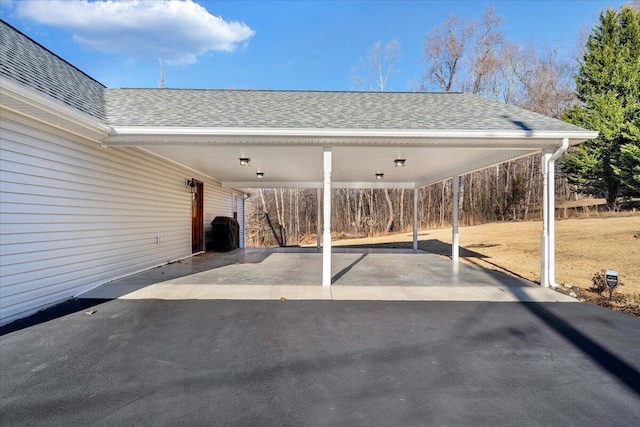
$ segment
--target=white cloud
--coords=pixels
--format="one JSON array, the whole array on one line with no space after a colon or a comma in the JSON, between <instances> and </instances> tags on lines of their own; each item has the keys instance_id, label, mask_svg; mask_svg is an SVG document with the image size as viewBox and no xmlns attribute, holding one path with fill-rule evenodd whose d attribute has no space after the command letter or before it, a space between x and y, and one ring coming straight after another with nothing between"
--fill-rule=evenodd
<instances>
[{"instance_id":1,"label":"white cloud","mask_svg":"<svg viewBox=\"0 0 640 427\"><path fill-rule=\"evenodd\" d=\"M19 16L43 24L63 29L71 32L75 41L91 49L112 54L122 54L138 57L162 58L166 64L182 65L195 63L198 56L211 51L233 51L242 43L247 41L254 33L252 29L240 22L228 22L219 17L209 14L205 8L191 0L149 1L122 1L116 0L91 2L84 0L68 1L70 0L34 1L29 0L17 3L16 10Z\"/></svg>"}]
</instances>

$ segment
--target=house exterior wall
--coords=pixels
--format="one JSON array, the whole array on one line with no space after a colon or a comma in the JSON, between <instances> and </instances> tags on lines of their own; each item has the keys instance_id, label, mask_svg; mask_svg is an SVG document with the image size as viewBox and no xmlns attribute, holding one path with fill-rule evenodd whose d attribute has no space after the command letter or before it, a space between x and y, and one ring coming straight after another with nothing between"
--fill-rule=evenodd
<instances>
[{"instance_id":1,"label":"house exterior wall","mask_svg":"<svg viewBox=\"0 0 640 427\"><path fill-rule=\"evenodd\" d=\"M205 230L209 229L211 220L218 215L232 216L233 193L212 179L136 148L103 148L97 143L3 110L0 130L0 325L29 314L41 308L81 293L105 282L191 255L191 195L185 187L185 179L192 177L204 182L205 204Z\"/></svg>"}]
</instances>

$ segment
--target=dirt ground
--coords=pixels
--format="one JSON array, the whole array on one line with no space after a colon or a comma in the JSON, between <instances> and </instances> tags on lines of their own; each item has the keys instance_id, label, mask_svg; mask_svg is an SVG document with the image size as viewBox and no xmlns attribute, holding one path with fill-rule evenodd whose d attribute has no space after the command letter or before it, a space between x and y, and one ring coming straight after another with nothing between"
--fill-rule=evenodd
<instances>
[{"instance_id":1,"label":"dirt ground","mask_svg":"<svg viewBox=\"0 0 640 427\"><path fill-rule=\"evenodd\" d=\"M616 288L616 292L622 299L640 302L640 213L621 216L556 220L556 282L584 289L591 287L594 274L602 270L612 269L619 272L621 285ZM506 272L536 282L540 282L540 242L542 223L538 221L494 223L460 228L460 255L463 260L484 267ZM451 228L443 229L423 230L419 232L419 249L450 256L451 244ZM371 238L340 240L334 242L334 246L349 245L372 245L384 247L411 247L412 232ZM592 299L589 292L582 292L584 299Z\"/></svg>"}]
</instances>

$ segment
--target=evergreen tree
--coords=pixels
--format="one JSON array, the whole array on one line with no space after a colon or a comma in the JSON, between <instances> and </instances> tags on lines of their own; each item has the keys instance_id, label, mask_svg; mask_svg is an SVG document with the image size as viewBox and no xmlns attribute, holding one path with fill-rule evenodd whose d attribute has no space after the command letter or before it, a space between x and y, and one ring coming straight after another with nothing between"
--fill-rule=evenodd
<instances>
[{"instance_id":1,"label":"evergreen tree","mask_svg":"<svg viewBox=\"0 0 640 427\"><path fill-rule=\"evenodd\" d=\"M616 196L631 191L640 191L638 154L640 150L640 10L636 7L625 5L618 11L611 8L600 14L599 23L588 38L584 55L575 78L576 86L576 95L581 103L562 115L565 121L599 132L597 139L587 141L567 154L562 163L562 168L567 174L571 182L578 184L583 191L606 197L609 207L615 203Z\"/></svg>"},{"instance_id":2,"label":"evergreen tree","mask_svg":"<svg viewBox=\"0 0 640 427\"><path fill-rule=\"evenodd\" d=\"M640 193L640 144L636 143L623 144L620 148L620 155L615 158L614 159L613 169L615 174L620 177L622 183L630 188L634 191Z\"/></svg>"}]
</instances>

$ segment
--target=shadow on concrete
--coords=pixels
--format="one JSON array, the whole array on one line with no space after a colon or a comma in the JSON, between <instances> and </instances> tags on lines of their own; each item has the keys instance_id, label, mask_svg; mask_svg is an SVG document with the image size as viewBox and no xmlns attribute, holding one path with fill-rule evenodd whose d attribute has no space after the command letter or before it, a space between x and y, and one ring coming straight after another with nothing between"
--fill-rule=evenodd
<instances>
[{"instance_id":1,"label":"shadow on concrete","mask_svg":"<svg viewBox=\"0 0 640 427\"><path fill-rule=\"evenodd\" d=\"M332 277L331 282L332 285L336 282L346 274L356 265L364 259L367 255L367 253L363 254L357 259L348 266L343 269Z\"/></svg>"},{"instance_id":2,"label":"shadow on concrete","mask_svg":"<svg viewBox=\"0 0 640 427\"><path fill-rule=\"evenodd\" d=\"M499 271L495 270L489 270L485 267L477 263L472 259L466 259L470 262L475 265L488 271L492 271L493 272L502 274L501 272L503 271L508 273L508 274L521 279L526 280L531 280L511 270L490 261L489 262L487 257L483 257L485 258L482 258L483 262L484 262L499 269Z\"/></svg>"},{"instance_id":3,"label":"shadow on concrete","mask_svg":"<svg viewBox=\"0 0 640 427\"><path fill-rule=\"evenodd\" d=\"M275 251L269 250L247 250L238 249L228 252L207 252L160 266L117 280L107 283L129 282L140 286L156 284L160 281L166 281L231 265L244 264L257 264L261 263L271 255ZM277 252L295 252L299 250L296 248L289 251L285 250L280 250ZM151 272L156 274L147 274Z\"/></svg>"},{"instance_id":4,"label":"shadow on concrete","mask_svg":"<svg viewBox=\"0 0 640 427\"><path fill-rule=\"evenodd\" d=\"M492 247L498 245L471 245L473 246L459 248L460 257L464 258L476 267L484 271L486 275L490 277L495 281L503 285L510 286L528 286L537 285L537 283L532 282L527 278L498 264L489 261L489 257L481 253L470 249L471 248L477 248ZM413 242L386 242L388 243L352 245L338 245L333 248L337 250L342 249L362 250L369 249L405 250L413 248ZM452 244L435 239L418 240L418 250L451 258ZM492 270L478 263L474 262L474 258L480 260L496 268L496 270Z\"/></svg>"},{"instance_id":5,"label":"shadow on concrete","mask_svg":"<svg viewBox=\"0 0 640 427\"><path fill-rule=\"evenodd\" d=\"M546 309L543 305L537 303L521 302L520 304L545 323L557 333L573 345L601 367L617 378L622 383L635 393L640 396L640 372L608 350L575 328L568 322ZM509 288L507 289L522 301L524 295L521 289L515 288Z\"/></svg>"},{"instance_id":6,"label":"shadow on concrete","mask_svg":"<svg viewBox=\"0 0 640 427\"><path fill-rule=\"evenodd\" d=\"M419 250L431 253L451 257L452 245L436 239L418 240L418 248ZM413 249L413 242L388 242L388 243L352 245L336 245L335 248L368 249ZM467 258L486 258L486 256L480 253L461 246L460 249L460 256Z\"/></svg>"},{"instance_id":7,"label":"shadow on concrete","mask_svg":"<svg viewBox=\"0 0 640 427\"><path fill-rule=\"evenodd\" d=\"M0 336L1 336L40 324L63 317L70 314L89 309L96 306L104 303L110 301L110 299L80 299L74 298L60 303L48 308L42 310L30 316L16 320L0 327Z\"/></svg>"}]
</instances>

